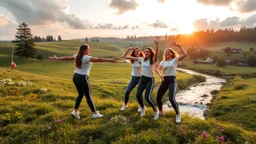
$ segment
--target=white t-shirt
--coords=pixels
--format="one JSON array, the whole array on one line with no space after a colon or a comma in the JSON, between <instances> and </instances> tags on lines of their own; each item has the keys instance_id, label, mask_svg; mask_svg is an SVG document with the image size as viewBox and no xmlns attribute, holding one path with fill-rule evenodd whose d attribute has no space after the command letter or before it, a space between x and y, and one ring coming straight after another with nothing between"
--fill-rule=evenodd
<instances>
[{"instance_id":1,"label":"white t-shirt","mask_svg":"<svg viewBox=\"0 0 256 144\"><path fill-rule=\"evenodd\" d=\"M178 63L179 57L177 57L168 61L161 61L159 65L163 67L163 72L164 76L176 76L176 71Z\"/></svg>"},{"instance_id":2,"label":"white t-shirt","mask_svg":"<svg viewBox=\"0 0 256 144\"><path fill-rule=\"evenodd\" d=\"M81 75L89 75L90 73L90 71L92 64L90 61L91 57L92 56L84 55L82 59L82 61L81 68L78 68L76 67L74 72ZM76 53L73 57L74 57L75 60L77 56L77 55Z\"/></svg>"},{"instance_id":3,"label":"white t-shirt","mask_svg":"<svg viewBox=\"0 0 256 144\"><path fill-rule=\"evenodd\" d=\"M133 76L140 77L141 75L141 66L140 62L136 61L134 61L134 63L132 65L132 71L131 75Z\"/></svg>"},{"instance_id":4,"label":"white t-shirt","mask_svg":"<svg viewBox=\"0 0 256 144\"><path fill-rule=\"evenodd\" d=\"M142 57L138 57L138 62L141 62L142 70L142 75L148 77L154 77L153 72L154 68L154 64L152 65L150 65L150 60L149 59L145 61L144 62L144 58Z\"/></svg>"}]
</instances>

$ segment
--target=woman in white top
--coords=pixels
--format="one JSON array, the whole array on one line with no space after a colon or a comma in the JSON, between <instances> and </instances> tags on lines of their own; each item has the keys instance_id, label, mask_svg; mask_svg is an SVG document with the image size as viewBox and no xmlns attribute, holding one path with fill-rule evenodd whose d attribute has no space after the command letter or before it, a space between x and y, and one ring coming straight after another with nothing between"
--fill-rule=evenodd
<instances>
[{"instance_id":1,"label":"woman in white top","mask_svg":"<svg viewBox=\"0 0 256 144\"><path fill-rule=\"evenodd\" d=\"M181 117L179 109L179 106L175 99L176 91L176 69L179 62L182 61L187 54L185 50L178 44L175 42L170 43L174 46L175 46L179 47L182 52L183 53L179 56L172 48L166 48L163 55L163 59L157 67L156 70L157 74L159 75L162 80L162 81L157 93L157 102L160 113L161 114L163 114L162 103L162 98L168 88L169 90L169 99L176 113L176 123L180 123L181 121ZM159 70L162 69L163 69L163 73L161 74Z\"/></svg>"},{"instance_id":2,"label":"woman in white top","mask_svg":"<svg viewBox=\"0 0 256 144\"><path fill-rule=\"evenodd\" d=\"M154 77L153 73L156 62L157 64L158 47L158 43L159 39L157 36L154 40L156 45L156 51L155 51L150 47L146 47L144 50L145 57L134 57L125 55L124 58L137 61L141 63L142 67L142 75L138 85L136 96L139 103L142 109L141 112L141 116L142 118L145 114L145 108L144 106L142 93L146 88L145 96L146 100L153 109L155 113L154 114L154 120L158 119L159 112L154 103L154 102L151 97L151 94L154 87Z\"/></svg>"},{"instance_id":3,"label":"woman in white top","mask_svg":"<svg viewBox=\"0 0 256 144\"><path fill-rule=\"evenodd\" d=\"M124 104L120 110L123 111L128 107L129 94L131 93L131 92L139 82L141 77L141 63L137 61L135 61L131 59L130 58L130 62L132 66L132 74L131 72L132 77L126 89L124 97ZM124 59L124 55L125 56L132 51L130 55L132 57L144 57L144 53L142 52L140 48L136 47L136 48L131 47L126 50L122 56ZM141 109L139 106L138 111L141 111Z\"/></svg>"},{"instance_id":4,"label":"woman in white top","mask_svg":"<svg viewBox=\"0 0 256 144\"><path fill-rule=\"evenodd\" d=\"M74 72L73 81L76 87L78 94L77 98L76 98L74 110L72 111L71 115L78 119L80 119L79 113L78 109L80 104L82 100L84 95L85 95L87 102L93 114L92 113L92 118L100 118L104 116L98 112L95 107L91 97L91 90L89 80L89 76L92 64L92 62L110 62L115 63L118 61L114 59L93 58L90 55L89 57L90 52L90 48L89 45L85 44L84 44L82 45L81 45L76 55L70 56L59 57L53 56L49 57L49 59L54 60L75 60L75 63L76 67Z\"/></svg>"}]
</instances>

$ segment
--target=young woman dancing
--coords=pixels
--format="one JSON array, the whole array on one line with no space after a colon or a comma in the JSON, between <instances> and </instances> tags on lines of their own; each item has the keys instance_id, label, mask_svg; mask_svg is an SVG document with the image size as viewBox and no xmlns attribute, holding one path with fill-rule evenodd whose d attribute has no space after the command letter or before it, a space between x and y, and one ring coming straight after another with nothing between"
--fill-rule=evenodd
<instances>
[{"instance_id":1,"label":"young woman dancing","mask_svg":"<svg viewBox=\"0 0 256 144\"><path fill-rule=\"evenodd\" d=\"M156 45L156 51L152 50L154 49L150 47L146 47L144 50L145 57L139 57L129 56L125 55L124 58L140 62L142 66L142 75L138 85L136 96L139 103L142 109L140 115L142 118L145 114L146 109L143 102L143 98L142 94L145 89L146 89L145 96L146 100L155 112L154 115L154 120L157 120L159 115L159 112L154 103L154 102L151 97L151 94L154 87L154 82L155 82L153 73L156 62L157 64L158 50L158 43L159 39L157 36L154 40L154 41Z\"/></svg>"},{"instance_id":2,"label":"young woman dancing","mask_svg":"<svg viewBox=\"0 0 256 144\"><path fill-rule=\"evenodd\" d=\"M103 115L99 113L96 109L91 97L91 89L89 81L89 76L92 64L92 62L110 62L115 63L118 61L114 59L93 58L89 56L90 52L90 48L88 44L83 44L85 45L81 45L76 55L70 56L66 56L62 57L50 56L49 59L54 60L75 60L75 63L76 67L74 72L73 81L76 87L78 94L77 98L76 99L74 109L71 114L73 116L77 119L80 119L78 108L82 100L84 95L85 95L87 102L87 103L90 108L92 112L92 118L99 118L103 117Z\"/></svg>"},{"instance_id":3,"label":"young woman dancing","mask_svg":"<svg viewBox=\"0 0 256 144\"><path fill-rule=\"evenodd\" d=\"M169 99L176 113L176 123L180 123L181 121L181 117L179 109L179 106L175 99L176 91L176 84L177 86L176 79L176 69L179 62L182 61L187 54L187 53L180 45L175 42L172 42L171 45L179 47L182 53L180 56L171 48L166 48L163 55L163 59L157 67L156 70L157 74L159 75L162 80L162 81L157 93L157 102L159 110L161 115L163 115L162 100L162 98L168 88L169 90ZM161 74L159 70L162 69L163 69L163 73Z\"/></svg>"}]
</instances>

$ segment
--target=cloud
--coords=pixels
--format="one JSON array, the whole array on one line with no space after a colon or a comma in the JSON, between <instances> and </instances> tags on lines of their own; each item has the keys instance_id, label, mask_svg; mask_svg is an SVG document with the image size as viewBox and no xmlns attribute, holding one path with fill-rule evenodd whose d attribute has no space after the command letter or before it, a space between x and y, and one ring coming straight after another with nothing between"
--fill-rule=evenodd
<instances>
[{"instance_id":1,"label":"cloud","mask_svg":"<svg viewBox=\"0 0 256 144\"><path fill-rule=\"evenodd\" d=\"M129 0L131 1L125 0L112 0L110 4L109 5L110 8L118 9L117 15L118 14L122 14L128 11L132 10L136 10L136 9L138 5L135 0Z\"/></svg>"},{"instance_id":2,"label":"cloud","mask_svg":"<svg viewBox=\"0 0 256 144\"><path fill-rule=\"evenodd\" d=\"M195 30L198 30L199 31L207 29L208 24L208 20L204 18L205 19L198 19L193 23Z\"/></svg>"},{"instance_id":3,"label":"cloud","mask_svg":"<svg viewBox=\"0 0 256 144\"><path fill-rule=\"evenodd\" d=\"M8 18L3 15L0 13L0 27L3 26L7 25L8 23Z\"/></svg>"},{"instance_id":4,"label":"cloud","mask_svg":"<svg viewBox=\"0 0 256 144\"><path fill-rule=\"evenodd\" d=\"M225 21L220 22L220 25L223 26L233 26L239 24L240 24L239 17L233 16L234 17L229 17L224 20Z\"/></svg>"},{"instance_id":5,"label":"cloud","mask_svg":"<svg viewBox=\"0 0 256 144\"><path fill-rule=\"evenodd\" d=\"M168 26L165 22L157 20L156 21L155 23L149 25L149 26L153 26L155 28L168 28Z\"/></svg>"},{"instance_id":6,"label":"cloud","mask_svg":"<svg viewBox=\"0 0 256 144\"><path fill-rule=\"evenodd\" d=\"M248 12L255 11L256 9L256 0L246 0L244 1L238 1L237 4L238 8L239 6L239 11L242 12Z\"/></svg>"},{"instance_id":7,"label":"cloud","mask_svg":"<svg viewBox=\"0 0 256 144\"><path fill-rule=\"evenodd\" d=\"M256 14L255 14L251 16L242 22L242 25L245 26L249 27L256 26Z\"/></svg>"},{"instance_id":8,"label":"cloud","mask_svg":"<svg viewBox=\"0 0 256 144\"><path fill-rule=\"evenodd\" d=\"M175 27L170 30L172 31L176 31L180 30L176 27Z\"/></svg>"},{"instance_id":9,"label":"cloud","mask_svg":"<svg viewBox=\"0 0 256 144\"><path fill-rule=\"evenodd\" d=\"M17 25L9 21L8 24L0 26L0 40L11 40L15 38L15 33L17 32L16 27L17 29Z\"/></svg>"},{"instance_id":10,"label":"cloud","mask_svg":"<svg viewBox=\"0 0 256 144\"><path fill-rule=\"evenodd\" d=\"M158 3L162 3L161 4L165 3L165 0L158 0Z\"/></svg>"},{"instance_id":11,"label":"cloud","mask_svg":"<svg viewBox=\"0 0 256 144\"><path fill-rule=\"evenodd\" d=\"M25 22L29 24L30 25L43 25L57 22L66 23L72 28L79 29L86 28L86 27L83 21L79 19L76 15L65 13L67 12L69 8L68 4L68 0L17 0L0 0L0 5L8 10L13 14L15 18L18 23Z\"/></svg>"},{"instance_id":12,"label":"cloud","mask_svg":"<svg viewBox=\"0 0 256 144\"><path fill-rule=\"evenodd\" d=\"M210 5L223 6L227 6L234 0L198 0L196 1L205 5Z\"/></svg>"},{"instance_id":13,"label":"cloud","mask_svg":"<svg viewBox=\"0 0 256 144\"><path fill-rule=\"evenodd\" d=\"M100 24L95 25L97 26L92 26L91 29L111 29L115 30L128 29L129 27L129 25L119 26L114 26L114 25L110 23L102 24L98 23Z\"/></svg>"}]
</instances>

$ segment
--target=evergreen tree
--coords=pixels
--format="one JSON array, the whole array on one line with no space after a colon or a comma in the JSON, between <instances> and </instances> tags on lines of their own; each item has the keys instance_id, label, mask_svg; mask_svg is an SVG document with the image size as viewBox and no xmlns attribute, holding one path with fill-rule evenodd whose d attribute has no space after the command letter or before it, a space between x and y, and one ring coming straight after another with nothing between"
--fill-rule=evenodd
<instances>
[{"instance_id":1,"label":"evergreen tree","mask_svg":"<svg viewBox=\"0 0 256 144\"><path fill-rule=\"evenodd\" d=\"M22 57L27 57L25 58L31 57L35 57L37 53L37 50L34 48L35 46L33 38L33 34L32 36L31 31L27 24L23 22L24 23L21 23L17 29L17 31L15 36L16 40L15 38L16 47L15 45L15 51L14 55L16 55Z\"/></svg>"},{"instance_id":2,"label":"evergreen tree","mask_svg":"<svg viewBox=\"0 0 256 144\"><path fill-rule=\"evenodd\" d=\"M87 44L88 41L88 38L86 36L85 40Z\"/></svg>"},{"instance_id":3,"label":"evergreen tree","mask_svg":"<svg viewBox=\"0 0 256 144\"><path fill-rule=\"evenodd\" d=\"M60 35L58 35L58 41L62 41L62 39Z\"/></svg>"}]
</instances>

